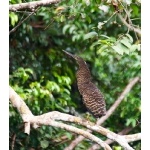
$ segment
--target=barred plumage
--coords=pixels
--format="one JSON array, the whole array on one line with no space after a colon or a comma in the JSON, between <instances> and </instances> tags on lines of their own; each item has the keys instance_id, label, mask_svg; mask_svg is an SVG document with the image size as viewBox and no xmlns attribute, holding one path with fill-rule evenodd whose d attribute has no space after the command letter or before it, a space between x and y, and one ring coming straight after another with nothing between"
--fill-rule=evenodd
<instances>
[{"instance_id":1,"label":"barred plumage","mask_svg":"<svg viewBox=\"0 0 150 150\"><path fill-rule=\"evenodd\" d=\"M96 118L100 117L106 114L106 106L105 101L103 96L97 87L92 83L91 79L91 75L86 63L81 57L74 55L71 54L65 51L64 51L66 54L70 56L76 60L79 66L78 70L76 74L77 79L77 83L80 94L82 95L83 101L85 105L89 112L93 114Z\"/></svg>"}]
</instances>

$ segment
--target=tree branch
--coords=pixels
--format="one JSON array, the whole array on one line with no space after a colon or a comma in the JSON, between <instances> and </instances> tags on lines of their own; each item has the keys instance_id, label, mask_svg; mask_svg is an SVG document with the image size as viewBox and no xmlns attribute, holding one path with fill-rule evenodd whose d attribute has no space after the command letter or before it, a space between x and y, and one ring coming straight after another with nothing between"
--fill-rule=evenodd
<instances>
[{"instance_id":1,"label":"tree branch","mask_svg":"<svg viewBox=\"0 0 150 150\"><path fill-rule=\"evenodd\" d=\"M109 118L119 105L127 94L128 94L133 87L139 80L140 78L138 77L136 77L130 81L121 94L115 102L110 108L107 112L105 116L101 117L97 122L97 125L101 125L103 122ZM72 141L70 145L65 148L64 150L71 150L84 139L84 137L80 135L77 137L77 138ZM90 130L87 131L91 132Z\"/></svg>"},{"instance_id":2,"label":"tree branch","mask_svg":"<svg viewBox=\"0 0 150 150\"><path fill-rule=\"evenodd\" d=\"M26 119L26 115L33 117L33 114L32 113L26 104L16 92L10 87L9 88L9 98L14 108L15 107L16 107L21 116L24 121L29 121L27 120Z\"/></svg>"},{"instance_id":3,"label":"tree branch","mask_svg":"<svg viewBox=\"0 0 150 150\"><path fill-rule=\"evenodd\" d=\"M56 122L55 120L60 120L74 122L81 122L82 120L81 118L70 116L72 115L69 115L57 112L56 111L48 113L38 116L34 116L31 112L28 107L18 94L10 87L9 90L9 97L11 102L14 107L16 107L22 118L25 123L25 133L29 134L30 132L30 124L43 125L50 125L56 127L60 127L58 128L64 129L68 131L82 135L87 138L94 141L99 144L106 150L112 150L109 145L103 142L102 140L88 132L81 129L79 129L75 127L68 125L65 124L60 122Z\"/></svg>"},{"instance_id":4,"label":"tree branch","mask_svg":"<svg viewBox=\"0 0 150 150\"><path fill-rule=\"evenodd\" d=\"M115 102L110 108L107 112L105 116L101 117L97 122L98 125L100 125L111 116L116 109L125 97L131 90L135 84L139 81L140 78L138 77L133 78L131 81L130 80L128 84L118 98Z\"/></svg>"},{"instance_id":5,"label":"tree branch","mask_svg":"<svg viewBox=\"0 0 150 150\"><path fill-rule=\"evenodd\" d=\"M88 132L81 129L79 129L76 127L65 124L60 122L54 121L52 116L51 114L46 117L44 116L46 115L45 113L43 117L42 115L40 116L33 116L35 117L31 119L30 122L33 123L37 123L39 125L49 125L54 127L58 127L59 128L64 129L71 132L82 135L86 138L87 138L97 143L106 150L112 150L108 144L107 144L99 138ZM51 118L48 117L51 116ZM65 114L61 115L62 116ZM55 111L54 113L56 113Z\"/></svg>"},{"instance_id":6,"label":"tree branch","mask_svg":"<svg viewBox=\"0 0 150 150\"><path fill-rule=\"evenodd\" d=\"M29 121L31 117L32 119L33 115L29 108L28 107L18 94L10 87L9 88L9 98L14 108L15 107L16 107L22 118L25 124L24 123L25 129L25 133L29 134L30 132L30 125ZM33 127L36 128L39 126L35 124L34 125L33 123Z\"/></svg>"},{"instance_id":7,"label":"tree branch","mask_svg":"<svg viewBox=\"0 0 150 150\"><path fill-rule=\"evenodd\" d=\"M16 139L16 134L13 134L12 139L11 150L14 150L14 147Z\"/></svg>"},{"instance_id":8,"label":"tree branch","mask_svg":"<svg viewBox=\"0 0 150 150\"><path fill-rule=\"evenodd\" d=\"M9 11L13 11L16 12L18 10L27 9L31 9L32 10L39 6L44 6L57 3L61 1L62 0L43 0L39 1L35 1L26 3L22 3L18 4L9 5Z\"/></svg>"},{"instance_id":9,"label":"tree branch","mask_svg":"<svg viewBox=\"0 0 150 150\"><path fill-rule=\"evenodd\" d=\"M133 128L129 127L122 130L122 131L118 133L120 135L124 135L124 136L128 142L131 142L136 141L141 139L141 135L139 132L138 134L126 135L125 134L129 133ZM101 148L100 145L96 144L92 145L88 150L97 150ZM110 144L114 142L115 141L113 141L109 139L105 140L105 143Z\"/></svg>"},{"instance_id":10,"label":"tree branch","mask_svg":"<svg viewBox=\"0 0 150 150\"><path fill-rule=\"evenodd\" d=\"M93 124L93 123L81 118L66 114L55 111L43 114L44 115L35 116L33 115L27 106L24 102L10 86L10 99L14 107L16 107L22 117L24 122L28 123L30 127L30 124L43 125L49 125L57 127L68 130L69 131L85 136L85 137L90 139L101 145L103 148L107 149L111 149L108 145L98 138L90 133L89 133L86 131L84 131L75 127L70 126L63 123L58 122L54 121L56 120L71 122L76 123L96 132L100 133L108 138L109 138L117 142L123 147L128 150L134 150L128 144L124 136L118 135L114 133L109 130L97 125Z\"/></svg>"},{"instance_id":11,"label":"tree branch","mask_svg":"<svg viewBox=\"0 0 150 150\"><path fill-rule=\"evenodd\" d=\"M123 136L127 139L127 142L131 142L139 140L141 140L141 133L135 133L137 134L127 135Z\"/></svg>"}]
</instances>

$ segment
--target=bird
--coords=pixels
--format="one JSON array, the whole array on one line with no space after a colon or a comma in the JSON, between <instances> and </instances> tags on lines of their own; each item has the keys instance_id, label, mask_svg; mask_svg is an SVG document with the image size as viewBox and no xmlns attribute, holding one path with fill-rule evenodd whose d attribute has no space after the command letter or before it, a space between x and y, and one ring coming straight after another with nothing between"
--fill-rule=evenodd
<instances>
[{"instance_id":1,"label":"bird","mask_svg":"<svg viewBox=\"0 0 150 150\"><path fill-rule=\"evenodd\" d=\"M89 69L85 61L80 57L76 55L74 55L68 52L63 50L64 53L70 57L71 57L76 61L78 65L78 69L76 73L77 83L78 88L79 92L81 95L83 100L83 104L85 105L87 109L95 118L99 118L105 115L106 115L106 105L104 97L101 92L97 87L92 81L92 77Z\"/></svg>"}]
</instances>

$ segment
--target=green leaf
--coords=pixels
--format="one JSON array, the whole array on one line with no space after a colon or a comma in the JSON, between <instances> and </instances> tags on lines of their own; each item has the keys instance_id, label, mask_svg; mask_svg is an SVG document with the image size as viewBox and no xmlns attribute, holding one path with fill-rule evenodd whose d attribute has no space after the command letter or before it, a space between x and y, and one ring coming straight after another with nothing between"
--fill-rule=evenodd
<instances>
[{"instance_id":1,"label":"green leaf","mask_svg":"<svg viewBox=\"0 0 150 150\"><path fill-rule=\"evenodd\" d=\"M81 13L81 17L84 18L86 18L86 14L85 13Z\"/></svg>"},{"instance_id":2,"label":"green leaf","mask_svg":"<svg viewBox=\"0 0 150 150\"><path fill-rule=\"evenodd\" d=\"M95 31L88 33L85 35L84 36L84 40L86 40L90 38L93 38L98 36L97 32L93 32Z\"/></svg>"},{"instance_id":3,"label":"green leaf","mask_svg":"<svg viewBox=\"0 0 150 150\"><path fill-rule=\"evenodd\" d=\"M138 50L139 51L141 47L140 44L135 44L131 46L130 50L133 52L136 50Z\"/></svg>"},{"instance_id":4,"label":"green leaf","mask_svg":"<svg viewBox=\"0 0 150 150\"><path fill-rule=\"evenodd\" d=\"M47 81L46 88L50 90L51 91L59 92L60 90L60 88L55 82L51 81Z\"/></svg>"},{"instance_id":5,"label":"green leaf","mask_svg":"<svg viewBox=\"0 0 150 150\"><path fill-rule=\"evenodd\" d=\"M49 145L49 141L45 140L41 140L43 141L40 141L40 144L43 149L47 148Z\"/></svg>"},{"instance_id":6,"label":"green leaf","mask_svg":"<svg viewBox=\"0 0 150 150\"><path fill-rule=\"evenodd\" d=\"M101 46L99 50L98 49L97 54L101 54L103 50L104 50L108 49L108 45L105 45Z\"/></svg>"},{"instance_id":7,"label":"green leaf","mask_svg":"<svg viewBox=\"0 0 150 150\"><path fill-rule=\"evenodd\" d=\"M63 27L63 31L62 31L64 35L68 29L69 29L71 25L68 24Z\"/></svg>"},{"instance_id":8,"label":"green leaf","mask_svg":"<svg viewBox=\"0 0 150 150\"><path fill-rule=\"evenodd\" d=\"M135 127L136 125L136 119L132 118L128 118L130 119L127 119L126 124L126 126L129 126L131 123L132 127Z\"/></svg>"},{"instance_id":9,"label":"green leaf","mask_svg":"<svg viewBox=\"0 0 150 150\"><path fill-rule=\"evenodd\" d=\"M90 25L91 22L91 18L88 16L86 16L86 19Z\"/></svg>"},{"instance_id":10,"label":"green leaf","mask_svg":"<svg viewBox=\"0 0 150 150\"><path fill-rule=\"evenodd\" d=\"M81 35L74 35L72 38L73 43L75 41L77 41L81 39Z\"/></svg>"},{"instance_id":11,"label":"green leaf","mask_svg":"<svg viewBox=\"0 0 150 150\"><path fill-rule=\"evenodd\" d=\"M139 14L139 9L135 4L131 4L131 7L134 15L132 16L138 16Z\"/></svg>"},{"instance_id":12,"label":"green leaf","mask_svg":"<svg viewBox=\"0 0 150 150\"><path fill-rule=\"evenodd\" d=\"M131 48L131 44L128 38L126 37L124 37L120 42L126 46L126 47L130 49Z\"/></svg>"},{"instance_id":13,"label":"green leaf","mask_svg":"<svg viewBox=\"0 0 150 150\"><path fill-rule=\"evenodd\" d=\"M72 134L67 132L66 135L70 141L72 138Z\"/></svg>"},{"instance_id":14,"label":"green leaf","mask_svg":"<svg viewBox=\"0 0 150 150\"><path fill-rule=\"evenodd\" d=\"M112 47L118 54L123 55L124 51L122 48L122 44L120 43L116 44L118 45L112 46Z\"/></svg>"},{"instance_id":15,"label":"green leaf","mask_svg":"<svg viewBox=\"0 0 150 150\"><path fill-rule=\"evenodd\" d=\"M75 25L74 25L70 27L69 32L70 34L74 33L72 32L77 29Z\"/></svg>"},{"instance_id":16,"label":"green leaf","mask_svg":"<svg viewBox=\"0 0 150 150\"><path fill-rule=\"evenodd\" d=\"M125 34L125 36L127 36L131 43L133 43L133 39L129 34Z\"/></svg>"},{"instance_id":17,"label":"green leaf","mask_svg":"<svg viewBox=\"0 0 150 150\"><path fill-rule=\"evenodd\" d=\"M113 150L122 150L122 147L120 146L113 146Z\"/></svg>"},{"instance_id":18,"label":"green leaf","mask_svg":"<svg viewBox=\"0 0 150 150\"><path fill-rule=\"evenodd\" d=\"M130 50L128 47L124 46L125 45L120 42L117 42L116 45L112 46L112 47L115 51L121 55L125 54L123 53L129 54ZM127 45L127 42L124 43ZM128 45L129 47L129 42ZM124 41L124 40L123 39L123 41ZM130 44L130 46L131 46L131 45Z\"/></svg>"},{"instance_id":19,"label":"green leaf","mask_svg":"<svg viewBox=\"0 0 150 150\"><path fill-rule=\"evenodd\" d=\"M60 20L62 22L64 22L66 20L65 15L61 15Z\"/></svg>"},{"instance_id":20,"label":"green leaf","mask_svg":"<svg viewBox=\"0 0 150 150\"><path fill-rule=\"evenodd\" d=\"M11 20L11 25L14 26L15 26L15 25L18 21L18 14L17 16L14 12L10 12L9 15L9 16Z\"/></svg>"}]
</instances>

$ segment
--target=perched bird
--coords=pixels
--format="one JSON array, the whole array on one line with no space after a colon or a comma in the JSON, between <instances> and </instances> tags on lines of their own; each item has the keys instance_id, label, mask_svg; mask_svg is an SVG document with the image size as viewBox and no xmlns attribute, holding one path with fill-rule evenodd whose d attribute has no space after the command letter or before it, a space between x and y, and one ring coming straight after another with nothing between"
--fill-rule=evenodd
<instances>
[{"instance_id":1,"label":"perched bird","mask_svg":"<svg viewBox=\"0 0 150 150\"><path fill-rule=\"evenodd\" d=\"M97 118L98 118L105 115L106 113L106 106L104 98L99 89L92 83L91 74L88 68L86 63L81 57L74 55L71 54L63 50L65 53L75 59L78 64L79 67L76 74L78 89L83 98L83 102L90 113Z\"/></svg>"}]
</instances>

